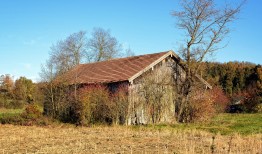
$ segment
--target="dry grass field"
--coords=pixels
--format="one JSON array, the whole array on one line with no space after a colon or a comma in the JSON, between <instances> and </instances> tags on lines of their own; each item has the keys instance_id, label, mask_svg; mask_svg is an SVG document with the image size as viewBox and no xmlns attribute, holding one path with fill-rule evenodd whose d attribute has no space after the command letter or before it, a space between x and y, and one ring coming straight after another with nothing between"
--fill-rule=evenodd
<instances>
[{"instance_id":1,"label":"dry grass field","mask_svg":"<svg viewBox=\"0 0 262 154\"><path fill-rule=\"evenodd\" d=\"M110 127L105 126L85 127L75 127L71 125L51 126L45 127L27 126L0 125L0 153L4 154L11 153L78 153L76 154L85 153L173 153L186 153L190 154L197 153L251 153L258 154L262 153L262 134L250 135L213 135L210 133L198 130L181 130L169 128L157 129L153 127L136 127L114 126Z\"/></svg>"}]
</instances>

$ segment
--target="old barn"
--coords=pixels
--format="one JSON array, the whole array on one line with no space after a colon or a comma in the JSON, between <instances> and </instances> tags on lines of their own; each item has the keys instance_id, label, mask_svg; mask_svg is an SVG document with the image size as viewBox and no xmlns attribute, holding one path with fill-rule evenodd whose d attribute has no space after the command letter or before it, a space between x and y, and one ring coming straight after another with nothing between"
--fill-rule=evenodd
<instances>
[{"instance_id":1,"label":"old barn","mask_svg":"<svg viewBox=\"0 0 262 154\"><path fill-rule=\"evenodd\" d=\"M126 118L121 118L121 123L132 124L164 123L171 123L175 121L174 117L175 107L174 101L176 96L173 91L174 81L179 78L183 78L183 69L179 64L180 58L172 51L167 51L158 53L122 58L114 59L106 61L78 65L65 74L66 82L71 85L76 85L80 87L88 86L96 84L101 84L105 85L113 92L120 87L125 87L128 92L127 96L128 98L128 109L127 115L123 116ZM208 83L203 84L209 87ZM204 82L204 79L199 79Z\"/></svg>"}]
</instances>

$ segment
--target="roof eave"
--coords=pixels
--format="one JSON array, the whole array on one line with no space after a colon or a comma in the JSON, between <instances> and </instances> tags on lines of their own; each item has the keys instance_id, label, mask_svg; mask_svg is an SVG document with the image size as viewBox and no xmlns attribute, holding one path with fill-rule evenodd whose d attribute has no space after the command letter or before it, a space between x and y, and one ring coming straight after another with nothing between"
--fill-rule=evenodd
<instances>
[{"instance_id":1,"label":"roof eave","mask_svg":"<svg viewBox=\"0 0 262 154\"><path fill-rule=\"evenodd\" d=\"M163 60L169 56L174 57L177 59L178 59L178 56L173 52L175 51L169 50L166 54L162 56L158 59L145 68L134 75L127 80L131 83L133 83L133 81L145 72L149 70L155 66Z\"/></svg>"}]
</instances>

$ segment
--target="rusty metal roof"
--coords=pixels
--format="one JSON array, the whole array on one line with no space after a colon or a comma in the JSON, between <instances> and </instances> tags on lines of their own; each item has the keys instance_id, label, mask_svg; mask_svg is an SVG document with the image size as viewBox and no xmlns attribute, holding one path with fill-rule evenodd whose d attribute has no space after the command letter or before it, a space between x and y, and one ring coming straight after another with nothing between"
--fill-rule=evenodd
<instances>
[{"instance_id":1,"label":"rusty metal roof","mask_svg":"<svg viewBox=\"0 0 262 154\"><path fill-rule=\"evenodd\" d=\"M125 81L129 81L133 80L144 72L146 71L155 65L160 62L168 56L176 56L174 52L172 51L167 51L165 52L156 53L130 57L114 59L106 61L91 63L85 64L81 64L77 66L70 70L66 73L63 76L67 83L71 84L78 83L85 83L89 84L94 83L105 83Z\"/></svg>"}]
</instances>

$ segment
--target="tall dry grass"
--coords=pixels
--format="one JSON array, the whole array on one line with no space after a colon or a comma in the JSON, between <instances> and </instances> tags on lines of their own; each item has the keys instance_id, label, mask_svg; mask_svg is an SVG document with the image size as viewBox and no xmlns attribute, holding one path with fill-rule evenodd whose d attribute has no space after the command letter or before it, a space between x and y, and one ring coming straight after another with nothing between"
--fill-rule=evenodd
<instances>
[{"instance_id":1,"label":"tall dry grass","mask_svg":"<svg viewBox=\"0 0 262 154\"><path fill-rule=\"evenodd\" d=\"M60 126L49 127L23 126L0 125L0 153L78 153L76 154L83 153L186 153L190 154L197 153L262 153L262 134L245 136L237 135L226 136L216 135L215 136L210 133L195 130L158 129L143 127L130 127L118 126L108 127L104 126L86 127Z\"/></svg>"}]
</instances>

